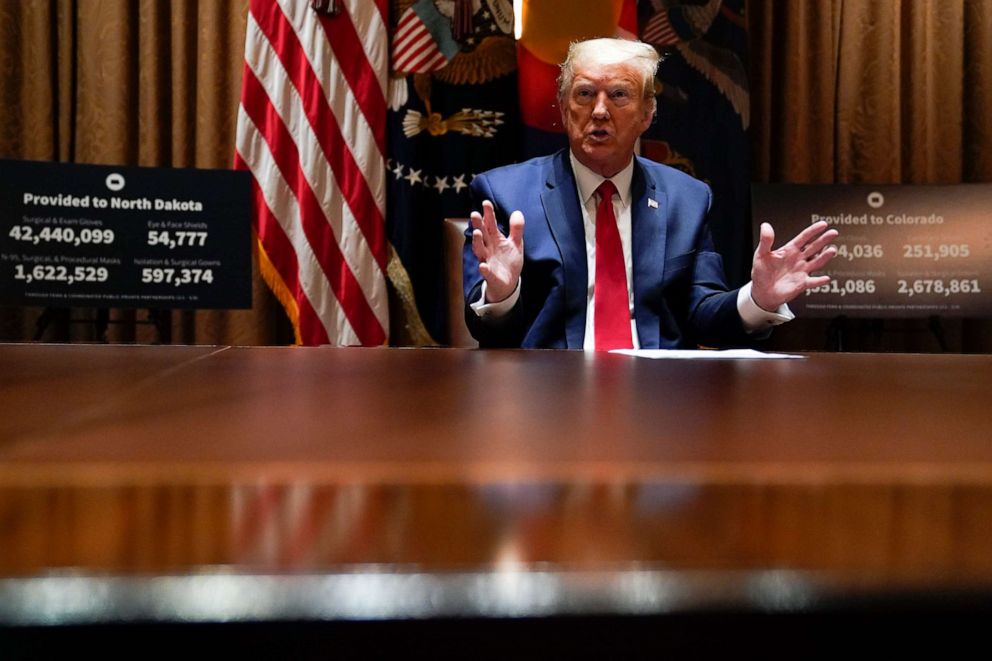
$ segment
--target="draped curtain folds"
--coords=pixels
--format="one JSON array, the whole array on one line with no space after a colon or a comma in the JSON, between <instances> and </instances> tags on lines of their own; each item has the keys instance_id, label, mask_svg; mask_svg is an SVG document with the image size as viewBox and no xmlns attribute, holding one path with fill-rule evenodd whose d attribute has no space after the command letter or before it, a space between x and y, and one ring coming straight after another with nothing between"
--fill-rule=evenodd
<instances>
[{"instance_id":1,"label":"draped curtain folds","mask_svg":"<svg viewBox=\"0 0 992 661\"><path fill-rule=\"evenodd\" d=\"M839 182L914 183L992 182L992 0L834 0L827 2L753 0L747 7L751 45L752 179L764 182ZM248 0L21 0L0 5L0 158L227 169L232 163ZM188 343L265 344L286 341L282 311L256 277L253 311L173 312L173 342ZM1 308L0 340L30 339L39 310ZM121 339L147 341L149 329L123 325ZM956 333L987 336L965 324Z\"/></svg>"},{"instance_id":2,"label":"draped curtain folds","mask_svg":"<svg viewBox=\"0 0 992 661\"><path fill-rule=\"evenodd\" d=\"M752 177L758 181L804 182L947 183L992 181L992 123L989 119L992 106L992 2L986 0L899 1L841 0L814 3L797 1L783 2L749 2L752 67L752 115L754 122Z\"/></svg>"}]
</instances>

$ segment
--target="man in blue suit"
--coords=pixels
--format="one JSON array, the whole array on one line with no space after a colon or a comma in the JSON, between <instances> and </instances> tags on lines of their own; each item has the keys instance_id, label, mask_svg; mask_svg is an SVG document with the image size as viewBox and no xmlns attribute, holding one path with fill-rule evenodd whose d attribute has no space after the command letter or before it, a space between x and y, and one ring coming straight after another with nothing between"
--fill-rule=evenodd
<instances>
[{"instance_id":1,"label":"man in blue suit","mask_svg":"<svg viewBox=\"0 0 992 661\"><path fill-rule=\"evenodd\" d=\"M656 106L653 83L659 59L653 47L637 41L596 39L573 44L562 67L558 97L570 149L478 175L470 187L482 210L473 212L463 260L467 325L482 347L597 349L630 348L687 348L742 345L792 317L786 304L807 289L827 283L829 276L812 276L837 253L831 243L838 233L823 223L813 224L779 249L771 250L775 235L769 224L762 225L749 283L738 290L727 290L721 259L711 244L706 221L712 200L709 186L672 168L635 156L637 140L653 119Z\"/></svg>"}]
</instances>

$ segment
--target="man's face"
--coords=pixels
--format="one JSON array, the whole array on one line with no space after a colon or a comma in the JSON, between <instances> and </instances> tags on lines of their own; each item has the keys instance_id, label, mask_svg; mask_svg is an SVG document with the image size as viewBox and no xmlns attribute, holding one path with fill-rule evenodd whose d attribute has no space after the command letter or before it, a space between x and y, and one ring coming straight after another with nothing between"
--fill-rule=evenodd
<instances>
[{"instance_id":1,"label":"man's face","mask_svg":"<svg viewBox=\"0 0 992 661\"><path fill-rule=\"evenodd\" d=\"M651 106L643 99L641 80L633 66L625 63L606 64L578 63L573 81L562 106L562 116L571 149L578 161L604 177L611 177L626 166L633 156L636 140L649 127L652 117Z\"/></svg>"}]
</instances>

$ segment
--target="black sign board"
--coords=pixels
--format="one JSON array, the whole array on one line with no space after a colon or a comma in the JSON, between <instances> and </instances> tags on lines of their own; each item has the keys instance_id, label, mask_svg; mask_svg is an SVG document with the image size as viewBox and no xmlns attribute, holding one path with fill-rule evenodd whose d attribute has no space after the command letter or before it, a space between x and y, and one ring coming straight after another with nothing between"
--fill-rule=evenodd
<instances>
[{"instance_id":1,"label":"black sign board","mask_svg":"<svg viewBox=\"0 0 992 661\"><path fill-rule=\"evenodd\" d=\"M0 160L0 303L18 305L175 308L251 308L251 229L249 173L239 171L148 168Z\"/></svg>"},{"instance_id":2,"label":"black sign board","mask_svg":"<svg viewBox=\"0 0 992 661\"><path fill-rule=\"evenodd\" d=\"M795 313L808 317L829 317L904 318L934 316L976 318L992 317L992 184L930 185L833 185L755 184L752 190L755 233L760 222L770 222L776 231L776 245L798 233L805 226L823 220L839 230L838 254L824 272L833 278L829 284L806 292L789 304Z\"/></svg>"}]
</instances>

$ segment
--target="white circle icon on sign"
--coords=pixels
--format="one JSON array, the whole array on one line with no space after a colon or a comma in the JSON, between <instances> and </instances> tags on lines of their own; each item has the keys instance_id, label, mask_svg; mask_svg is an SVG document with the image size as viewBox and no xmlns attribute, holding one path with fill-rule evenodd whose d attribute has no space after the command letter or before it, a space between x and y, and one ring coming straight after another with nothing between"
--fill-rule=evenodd
<instances>
[{"instance_id":1,"label":"white circle icon on sign","mask_svg":"<svg viewBox=\"0 0 992 661\"><path fill-rule=\"evenodd\" d=\"M117 173L113 173L108 175L105 181L107 188L115 192L123 189L125 185L125 180L122 174Z\"/></svg>"},{"instance_id":2,"label":"white circle icon on sign","mask_svg":"<svg viewBox=\"0 0 992 661\"><path fill-rule=\"evenodd\" d=\"M884 197L881 192L874 191L869 194L867 198L867 202L871 207L876 209L881 207L884 203Z\"/></svg>"}]
</instances>

